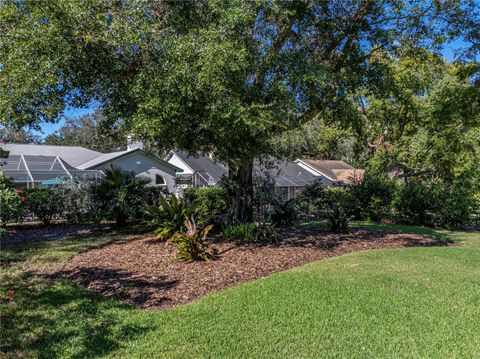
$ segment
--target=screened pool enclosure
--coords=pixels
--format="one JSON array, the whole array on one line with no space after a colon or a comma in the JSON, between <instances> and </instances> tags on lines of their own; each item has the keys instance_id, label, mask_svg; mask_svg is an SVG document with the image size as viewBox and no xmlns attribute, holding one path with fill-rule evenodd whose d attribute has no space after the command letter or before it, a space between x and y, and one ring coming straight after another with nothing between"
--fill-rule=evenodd
<instances>
[{"instance_id":1,"label":"screened pool enclosure","mask_svg":"<svg viewBox=\"0 0 480 359\"><path fill-rule=\"evenodd\" d=\"M90 181L98 181L104 176L102 172L98 170L80 170L71 166L57 156L23 155L10 155L7 159L1 159L0 168L18 187L35 188L47 188L52 186L79 183Z\"/></svg>"}]
</instances>

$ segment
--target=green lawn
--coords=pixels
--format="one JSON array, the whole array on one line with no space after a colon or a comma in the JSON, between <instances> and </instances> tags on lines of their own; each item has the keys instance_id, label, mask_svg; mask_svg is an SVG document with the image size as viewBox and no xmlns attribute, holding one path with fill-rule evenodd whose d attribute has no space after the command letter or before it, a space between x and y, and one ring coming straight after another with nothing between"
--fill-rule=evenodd
<instances>
[{"instance_id":1,"label":"green lawn","mask_svg":"<svg viewBox=\"0 0 480 359\"><path fill-rule=\"evenodd\" d=\"M144 311L89 292L68 282L50 281L28 272L30 268L38 268L42 262L61 261L74 252L112 239L101 238L77 241L71 239L13 249L2 248L2 260L15 259L14 268L3 269L2 293L9 289L15 290L15 303L0 304L2 312L1 344L4 356L88 358L103 357L139 358L308 358L338 357L345 358L480 358L480 233L440 231L420 227L382 226L386 229L427 234L463 242L465 246L377 250L354 253L313 263L205 297L193 303L176 309L159 312Z\"/></svg>"}]
</instances>

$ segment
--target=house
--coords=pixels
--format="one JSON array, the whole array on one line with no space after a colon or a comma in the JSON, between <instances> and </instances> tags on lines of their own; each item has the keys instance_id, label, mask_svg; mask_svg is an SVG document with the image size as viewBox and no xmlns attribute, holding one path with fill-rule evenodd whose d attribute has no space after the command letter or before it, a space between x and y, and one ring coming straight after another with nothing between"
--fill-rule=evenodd
<instances>
[{"instance_id":1,"label":"house","mask_svg":"<svg viewBox=\"0 0 480 359\"><path fill-rule=\"evenodd\" d=\"M333 181L322 175L313 174L293 161L285 160L274 160L266 170L275 181L276 188L281 197L285 199L291 199L295 197L299 191L307 186L317 182L326 187L329 187L333 185ZM255 170L258 174L262 169L265 173L265 166L255 165Z\"/></svg>"},{"instance_id":2,"label":"house","mask_svg":"<svg viewBox=\"0 0 480 359\"><path fill-rule=\"evenodd\" d=\"M65 183L70 180L81 178L86 179L98 179L104 176L104 170L111 168L119 168L125 171L132 172L140 177L150 179L149 185L166 187L169 191L173 191L175 187L175 178L177 173L183 170L159 158L144 151L141 144L129 144L126 150L109 153L103 153L77 146L60 146L25 144L6 144L1 147L10 153L8 158L2 160L2 170L19 186L24 186L28 188L40 188Z\"/></svg>"},{"instance_id":3,"label":"house","mask_svg":"<svg viewBox=\"0 0 480 359\"><path fill-rule=\"evenodd\" d=\"M182 169L181 173L177 175L176 180L177 185L182 188L193 187L214 187L218 185L222 177L228 173L228 168L222 164L214 161L212 157L204 155L194 156L189 156L186 152L177 150L171 150L164 159L172 165Z\"/></svg>"},{"instance_id":4,"label":"house","mask_svg":"<svg viewBox=\"0 0 480 359\"><path fill-rule=\"evenodd\" d=\"M184 171L177 175L176 181L179 191L189 187L216 187L223 176L228 174L228 167L216 161L211 156L203 155L190 156L185 152L177 150L171 150L165 158L168 162L180 168ZM268 166L256 162L254 170L257 175L267 175L274 179L276 187L281 196L287 199L293 198L300 189L317 181L326 186L330 186L334 183L323 175L316 175L311 173L294 162L286 160L278 160L270 159Z\"/></svg>"},{"instance_id":5,"label":"house","mask_svg":"<svg viewBox=\"0 0 480 359\"><path fill-rule=\"evenodd\" d=\"M313 175L318 176L323 176L336 185L343 185L353 183L351 182L362 180L365 172L363 169L357 169L340 160L326 160L304 159L297 159L295 162L301 167L308 171Z\"/></svg>"}]
</instances>

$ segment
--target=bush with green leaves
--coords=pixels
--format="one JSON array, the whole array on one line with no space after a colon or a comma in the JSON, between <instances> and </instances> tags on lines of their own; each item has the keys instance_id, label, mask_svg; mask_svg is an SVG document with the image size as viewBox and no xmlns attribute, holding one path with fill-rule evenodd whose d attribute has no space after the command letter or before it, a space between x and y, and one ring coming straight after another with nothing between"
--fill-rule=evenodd
<instances>
[{"instance_id":1,"label":"bush with green leaves","mask_svg":"<svg viewBox=\"0 0 480 359\"><path fill-rule=\"evenodd\" d=\"M284 227L293 226L297 224L299 220L299 215L296 202L294 199L291 199L286 201L276 200L273 204L269 217L271 222L274 227Z\"/></svg>"},{"instance_id":2,"label":"bush with green leaves","mask_svg":"<svg viewBox=\"0 0 480 359\"><path fill-rule=\"evenodd\" d=\"M239 241L246 242L270 242L274 241L278 238L275 232L270 224L266 223L244 223L240 224L232 224L225 226L222 232L223 238L227 240Z\"/></svg>"},{"instance_id":3,"label":"bush with green leaves","mask_svg":"<svg viewBox=\"0 0 480 359\"><path fill-rule=\"evenodd\" d=\"M178 198L173 194L169 194L167 197L159 196L159 206L147 206L144 211L146 220L145 223L148 227L153 228L157 238L167 240L173 236L176 232L185 232L185 218L189 218L196 217L195 223L200 224L204 222L202 217L198 215L198 211L196 205L193 203L188 205L182 198Z\"/></svg>"},{"instance_id":4,"label":"bush with green leaves","mask_svg":"<svg viewBox=\"0 0 480 359\"><path fill-rule=\"evenodd\" d=\"M419 180L411 180L406 184L399 185L392 204L394 216L396 222L414 225L422 225L434 227L453 228L460 228L464 227L470 223L475 208L472 193L468 189L464 188L459 184L454 185L442 183L436 183Z\"/></svg>"},{"instance_id":5,"label":"bush with green leaves","mask_svg":"<svg viewBox=\"0 0 480 359\"><path fill-rule=\"evenodd\" d=\"M439 190L439 202L438 200L439 207L434 214L434 222L436 227L452 228L456 229L465 227L472 223L473 215L476 210L476 203L471 192L465 188L458 186L442 186Z\"/></svg>"},{"instance_id":6,"label":"bush with green leaves","mask_svg":"<svg viewBox=\"0 0 480 359\"><path fill-rule=\"evenodd\" d=\"M209 260L215 257L217 253L215 249L211 248L207 240L207 235L214 225L208 225L203 228L199 228L193 217L185 217L182 230L175 233L170 239L172 243L176 244L178 248L178 252L176 256L177 259L186 261L190 260L199 261Z\"/></svg>"},{"instance_id":7,"label":"bush with green leaves","mask_svg":"<svg viewBox=\"0 0 480 359\"><path fill-rule=\"evenodd\" d=\"M228 200L226 192L224 188L207 187L209 188L189 188L184 191L184 198L187 203L194 203L199 213L205 216L211 217L212 216L227 213L228 209Z\"/></svg>"},{"instance_id":8,"label":"bush with green leaves","mask_svg":"<svg viewBox=\"0 0 480 359\"><path fill-rule=\"evenodd\" d=\"M127 172L117 168L112 168L105 171L105 176L102 182L98 185L94 187L94 197L98 204L100 209L100 214L103 218L115 220L117 226L121 227L126 226L128 220L138 220L142 218L143 212L145 206L144 199L145 191L148 181L142 178L136 177L133 172Z\"/></svg>"},{"instance_id":9,"label":"bush with green leaves","mask_svg":"<svg viewBox=\"0 0 480 359\"><path fill-rule=\"evenodd\" d=\"M18 193L15 189L11 188L0 188L0 226L4 226L11 221L18 222L23 219L24 211L24 207L22 201L22 195Z\"/></svg>"},{"instance_id":10,"label":"bush with green leaves","mask_svg":"<svg viewBox=\"0 0 480 359\"><path fill-rule=\"evenodd\" d=\"M51 189L31 189L26 191L26 204L28 212L33 216L41 220L46 225L51 224L52 220L62 217L64 213L64 202L61 193L61 189L53 188Z\"/></svg>"},{"instance_id":11,"label":"bush with green leaves","mask_svg":"<svg viewBox=\"0 0 480 359\"><path fill-rule=\"evenodd\" d=\"M387 219L391 217L391 203L395 190L395 181L389 179L386 175L369 173L367 172L362 180L356 181L347 187L348 201L343 201L342 205L346 212L357 220L364 220L368 219L377 222Z\"/></svg>"},{"instance_id":12,"label":"bush with green leaves","mask_svg":"<svg viewBox=\"0 0 480 359\"><path fill-rule=\"evenodd\" d=\"M69 185L65 187L56 189L56 190L64 205L63 214L64 219L71 224L76 224L92 222L99 222L101 218L98 207L93 195L93 186L87 183L82 183L82 185Z\"/></svg>"},{"instance_id":13,"label":"bush with green leaves","mask_svg":"<svg viewBox=\"0 0 480 359\"><path fill-rule=\"evenodd\" d=\"M348 233L349 229L348 228L348 218L344 210L335 203L334 202L331 209L328 213L327 218L327 228L329 232L336 233Z\"/></svg>"}]
</instances>

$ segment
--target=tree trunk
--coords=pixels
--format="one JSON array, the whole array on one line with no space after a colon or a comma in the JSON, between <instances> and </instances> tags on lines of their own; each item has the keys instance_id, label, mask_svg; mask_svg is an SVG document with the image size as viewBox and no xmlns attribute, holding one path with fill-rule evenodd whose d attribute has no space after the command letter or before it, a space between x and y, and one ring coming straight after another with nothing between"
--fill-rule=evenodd
<instances>
[{"instance_id":1,"label":"tree trunk","mask_svg":"<svg viewBox=\"0 0 480 359\"><path fill-rule=\"evenodd\" d=\"M229 165L229 184L227 189L230 199L230 220L236 223L244 223L253 222L253 159L244 161L238 165Z\"/></svg>"}]
</instances>

